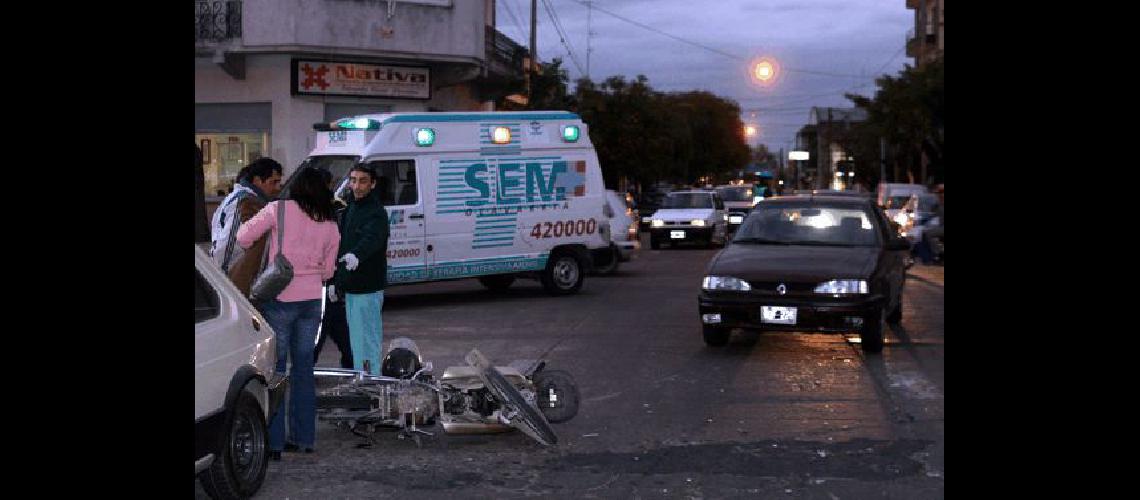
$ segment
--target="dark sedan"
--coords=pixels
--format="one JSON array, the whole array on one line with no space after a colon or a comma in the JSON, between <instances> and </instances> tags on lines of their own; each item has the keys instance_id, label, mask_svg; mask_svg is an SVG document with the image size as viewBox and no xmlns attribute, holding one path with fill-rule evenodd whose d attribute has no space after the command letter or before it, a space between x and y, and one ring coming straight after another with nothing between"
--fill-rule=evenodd
<instances>
[{"instance_id":1,"label":"dark sedan","mask_svg":"<svg viewBox=\"0 0 1140 500\"><path fill-rule=\"evenodd\" d=\"M767 330L836 332L859 331L864 352L880 352L883 345L884 323L901 321L908 243L894 234L883 212L869 199L850 197L801 195L764 200L759 203L745 220L730 244L714 258L708 267L698 299L705 341L710 346L726 345L733 327Z\"/></svg>"}]
</instances>

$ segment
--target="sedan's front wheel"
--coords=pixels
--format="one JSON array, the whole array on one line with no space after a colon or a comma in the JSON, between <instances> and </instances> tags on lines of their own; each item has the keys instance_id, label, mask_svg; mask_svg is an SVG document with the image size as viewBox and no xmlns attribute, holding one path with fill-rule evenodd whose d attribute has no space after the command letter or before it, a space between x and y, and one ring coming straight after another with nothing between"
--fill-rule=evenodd
<instances>
[{"instance_id":1,"label":"sedan's front wheel","mask_svg":"<svg viewBox=\"0 0 1140 500\"><path fill-rule=\"evenodd\" d=\"M718 347L726 345L728 342L730 334L730 329L722 327L718 327L707 325L703 325L703 335L705 343L709 346L714 347Z\"/></svg>"},{"instance_id":2,"label":"sedan's front wheel","mask_svg":"<svg viewBox=\"0 0 1140 500\"><path fill-rule=\"evenodd\" d=\"M864 319L863 327L860 333L861 341L861 347L864 353L881 353L884 343L885 321L884 313L883 309L877 309L875 313Z\"/></svg>"}]
</instances>

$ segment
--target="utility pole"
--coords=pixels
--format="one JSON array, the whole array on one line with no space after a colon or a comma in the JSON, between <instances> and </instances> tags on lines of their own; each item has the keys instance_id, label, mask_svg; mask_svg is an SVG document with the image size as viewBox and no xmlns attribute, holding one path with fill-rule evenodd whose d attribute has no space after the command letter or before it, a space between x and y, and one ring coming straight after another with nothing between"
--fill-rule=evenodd
<instances>
[{"instance_id":1,"label":"utility pole","mask_svg":"<svg viewBox=\"0 0 1140 500\"><path fill-rule=\"evenodd\" d=\"M533 84L535 69L538 63L537 58L536 30L537 20L537 0L531 0L530 38L530 64L526 71L526 80L528 107L532 107L533 95Z\"/></svg>"},{"instance_id":2,"label":"utility pole","mask_svg":"<svg viewBox=\"0 0 1140 500\"><path fill-rule=\"evenodd\" d=\"M586 57L587 61L586 68L586 78L590 80L590 60L592 49L592 39L593 33L591 29L592 23L592 0L586 0L587 8L587 44Z\"/></svg>"},{"instance_id":3,"label":"utility pole","mask_svg":"<svg viewBox=\"0 0 1140 500\"><path fill-rule=\"evenodd\" d=\"M887 182L886 175L886 145L885 138L881 136L880 141L880 177L879 182L883 183Z\"/></svg>"}]
</instances>

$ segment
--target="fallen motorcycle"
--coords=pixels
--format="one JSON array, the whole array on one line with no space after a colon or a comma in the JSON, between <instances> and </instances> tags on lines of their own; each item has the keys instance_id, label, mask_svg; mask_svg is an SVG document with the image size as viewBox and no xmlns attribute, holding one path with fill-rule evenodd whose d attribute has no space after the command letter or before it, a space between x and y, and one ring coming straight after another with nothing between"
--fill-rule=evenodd
<instances>
[{"instance_id":1,"label":"fallen motorcycle","mask_svg":"<svg viewBox=\"0 0 1140 500\"><path fill-rule=\"evenodd\" d=\"M437 380L432 372L432 362L423 362L417 345L411 339L400 337L393 340L383 360L379 376L356 370L321 368L315 369L318 418L348 430L366 440L365 447L375 443L374 433L383 429L397 429L399 438L412 438L419 445L421 435L434 435L425 429L438 423L446 434L477 434L498 433L517 429L544 445L556 445L557 438L550 424L570 420L578 412L579 394L574 378L563 370L547 370L543 360L518 360L507 366L494 366L475 348L464 357L469 366L448 367Z\"/></svg>"}]
</instances>

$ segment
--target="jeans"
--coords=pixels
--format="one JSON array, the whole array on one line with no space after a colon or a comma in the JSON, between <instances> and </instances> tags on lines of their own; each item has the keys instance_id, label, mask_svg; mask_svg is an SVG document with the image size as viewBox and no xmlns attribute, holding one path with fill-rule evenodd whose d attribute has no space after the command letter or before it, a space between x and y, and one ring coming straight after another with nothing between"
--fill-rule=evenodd
<instances>
[{"instance_id":1,"label":"jeans","mask_svg":"<svg viewBox=\"0 0 1140 500\"><path fill-rule=\"evenodd\" d=\"M383 331L381 314L383 301L383 290L372 293L360 294L346 293L345 302L352 356L355 370L363 370L365 361L369 362L369 373L380 376L381 366L381 352Z\"/></svg>"},{"instance_id":2,"label":"jeans","mask_svg":"<svg viewBox=\"0 0 1140 500\"><path fill-rule=\"evenodd\" d=\"M276 335L277 373L286 373L287 360L292 363L289 372L289 392L287 400L289 422L289 437L288 441L302 448L315 448L316 403L313 354L317 330L321 317L319 299L294 302L282 302L274 299L261 303L259 308ZM271 451L283 451L286 440L285 413L284 408L279 408L270 423L269 447Z\"/></svg>"}]
</instances>

